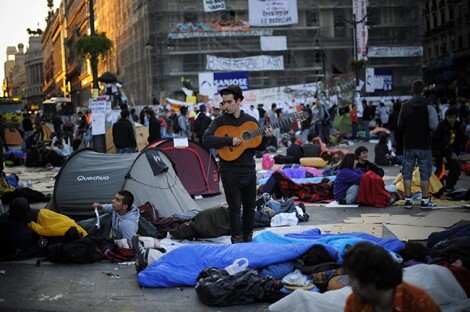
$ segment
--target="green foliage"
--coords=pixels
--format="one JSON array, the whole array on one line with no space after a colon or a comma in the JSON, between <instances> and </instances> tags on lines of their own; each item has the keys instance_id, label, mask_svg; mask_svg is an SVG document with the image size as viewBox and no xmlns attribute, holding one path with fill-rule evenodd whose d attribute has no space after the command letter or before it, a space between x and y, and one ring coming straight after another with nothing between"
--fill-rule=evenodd
<instances>
[{"instance_id":1,"label":"green foliage","mask_svg":"<svg viewBox=\"0 0 470 312\"><path fill-rule=\"evenodd\" d=\"M113 47L113 42L105 36L107 35L103 32L98 34L92 35L85 35L81 37L77 40L76 47L78 54L83 57L90 59L95 58L100 59L104 59L110 54Z\"/></svg>"},{"instance_id":2,"label":"green foliage","mask_svg":"<svg viewBox=\"0 0 470 312\"><path fill-rule=\"evenodd\" d=\"M357 60L351 59L348 64L348 66L351 70L355 71L358 70L362 70L366 68L367 62L364 60Z\"/></svg>"}]
</instances>

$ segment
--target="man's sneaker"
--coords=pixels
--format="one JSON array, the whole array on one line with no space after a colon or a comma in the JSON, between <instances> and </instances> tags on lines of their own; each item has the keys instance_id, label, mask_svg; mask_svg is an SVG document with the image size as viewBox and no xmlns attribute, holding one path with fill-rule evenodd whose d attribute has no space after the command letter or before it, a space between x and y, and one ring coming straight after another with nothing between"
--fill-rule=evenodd
<instances>
[{"instance_id":1,"label":"man's sneaker","mask_svg":"<svg viewBox=\"0 0 470 312\"><path fill-rule=\"evenodd\" d=\"M412 209L413 207L413 202L410 200L405 200L404 208L407 209Z\"/></svg>"},{"instance_id":2,"label":"man's sneaker","mask_svg":"<svg viewBox=\"0 0 470 312\"><path fill-rule=\"evenodd\" d=\"M438 206L434 203L429 200L428 203L423 203L425 202L421 201L420 209L425 210L430 210Z\"/></svg>"},{"instance_id":3,"label":"man's sneaker","mask_svg":"<svg viewBox=\"0 0 470 312\"><path fill-rule=\"evenodd\" d=\"M136 261L135 266L138 273L147 267L147 256L148 252L145 248L143 242L140 241L138 236L133 236L132 239L132 244L135 255Z\"/></svg>"}]
</instances>

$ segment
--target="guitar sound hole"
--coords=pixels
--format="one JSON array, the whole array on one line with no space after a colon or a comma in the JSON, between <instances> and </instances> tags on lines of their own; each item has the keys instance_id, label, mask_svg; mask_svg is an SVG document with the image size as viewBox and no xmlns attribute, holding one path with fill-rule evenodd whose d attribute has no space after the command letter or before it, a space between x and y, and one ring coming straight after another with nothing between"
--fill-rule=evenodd
<instances>
[{"instance_id":1,"label":"guitar sound hole","mask_svg":"<svg viewBox=\"0 0 470 312\"><path fill-rule=\"evenodd\" d=\"M246 131L244 132L243 132L242 136L242 140L247 141L251 141L252 137L250 133L251 132Z\"/></svg>"}]
</instances>

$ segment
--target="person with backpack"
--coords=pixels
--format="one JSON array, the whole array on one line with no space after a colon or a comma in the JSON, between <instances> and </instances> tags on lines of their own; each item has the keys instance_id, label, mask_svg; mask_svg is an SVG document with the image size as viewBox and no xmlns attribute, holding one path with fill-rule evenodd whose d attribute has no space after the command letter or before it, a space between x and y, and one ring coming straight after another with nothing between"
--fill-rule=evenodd
<instances>
[{"instance_id":1,"label":"person with backpack","mask_svg":"<svg viewBox=\"0 0 470 312\"><path fill-rule=\"evenodd\" d=\"M329 123L329 116L324 106L321 102L320 99L317 99L315 104L312 110L313 130L321 139L325 145L329 140L329 133L328 136L325 135L325 131L323 131L323 127L328 123ZM328 128L328 134L329 132L329 126Z\"/></svg>"},{"instance_id":2,"label":"person with backpack","mask_svg":"<svg viewBox=\"0 0 470 312\"><path fill-rule=\"evenodd\" d=\"M104 212L112 212L112 239L130 239L137 234L140 214L139 209L134 204L134 196L130 191L124 190L119 190L116 194L111 204L101 204L95 201L92 205L93 209L98 209Z\"/></svg>"},{"instance_id":3,"label":"person with backpack","mask_svg":"<svg viewBox=\"0 0 470 312\"><path fill-rule=\"evenodd\" d=\"M173 124L173 129L174 133L176 136L190 138L190 132L187 118L186 117L187 112L188 108L185 106L181 106L180 109L180 114L177 115L176 124L174 119Z\"/></svg>"},{"instance_id":4,"label":"person with backpack","mask_svg":"<svg viewBox=\"0 0 470 312\"><path fill-rule=\"evenodd\" d=\"M131 123L128 119L130 112L126 109L120 112L121 118L115 123L114 123L112 128L113 142L115 146L117 154L128 153L133 153L137 151L137 144L133 127Z\"/></svg>"},{"instance_id":5,"label":"person with backpack","mask_svg":"<svg viewBox=\"0 0 470 312\"><path fill-rule=\"evenodd\" d=\"M74 131L74 127L75 127L73 122L71 119L67 119L64 124L63 127L63 137L65 141L65 143L71 145L71 144L73 140Z\"/></svg>"},{"instance_id":6,"label":"person with backpack","mask_svg":"<svg viewBox=\"0 0 470 312\"><path fill-rule=\"evenodd\" d=\"M150 143L157 141L161 139L161 126L160 121L156 118L155 113L152 108L150 108L146 110L146 114L149 124L149 135L147 140L149 144Z\"/></svg>"},{"instance_id":7,"label":"person with backpack","mask_svg":"<svg viewBox=\"0 0 470 312\"><path fill-rule=\"evenodd\" d=\"M212 121L210 117L206 115L207 109L206 107L203 103L200 107L200 111L194 123L194 130L200 144L203 145L202 138L206 130L209 126Z\"/></svg>"}]
</instances>

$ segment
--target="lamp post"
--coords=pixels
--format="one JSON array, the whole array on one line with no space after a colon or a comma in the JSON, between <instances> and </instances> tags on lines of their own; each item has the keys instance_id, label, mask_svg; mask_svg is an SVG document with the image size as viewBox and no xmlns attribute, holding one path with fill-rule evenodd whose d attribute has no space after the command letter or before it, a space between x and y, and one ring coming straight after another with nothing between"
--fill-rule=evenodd
<instances>
[{"instance_id":1,"label":"lamp post","mask_svg":"<svg viewBox=\"0 0 470 312\"><path fill-rule=\"evenodd\" d=\"M356 19L356 14L353 14L353 20L348 20L343 17L342 20L343 21L349 25L351 25L353 30L353 59L350 64L352 70L354 70L355 77L355 81L356 89L354 93L354 97L353 101L355 99L356 93L360 92L360 90L357 90L359 85L359 71L363 65L363 61L358 59L357 38L357 26L361 24L365 21L367 26L367 21L368 14L366 14L359 20Z\"/></svg>"},{"instance_id":2,"label":"lamp post","mask_svg":"<svg viewBox=\"0 0 470 312\"><path fill-rule=\"evenodd\" d=\"M159 75L157 81L157 92L160 102L165 91L164 84L165 86L164 77L164 72L163 65L164 67L163 56L163 48L166 44L167 49L170 50L174 49L174 45L171 40L171 39L167 37L164 33L160 33L155 35L151 34L145 46L152 49L156 46L158 47L158 71ZM151 75L151 80L150 82L153 87L153 80Z\"/></svg>"},{"instance_id":3,"label":"lamp post","mask_svg":"<svg viewBox=\"0 0 470 312\"><path fill-rule=\"evenodd\" d=\"M98 77L98 56L93 54L91 56L91 66L93 83L92 88L92 98L97 98L99 90ZM105 134L99 134L97 135L93 135L92 138L93 146L97 151L102 153L106 153L106 141ZM94 0L89 0L89 13L90 31L90 35L92 36L96 35L95 31L94 22Z\"/></svg>"}]
</instances>

